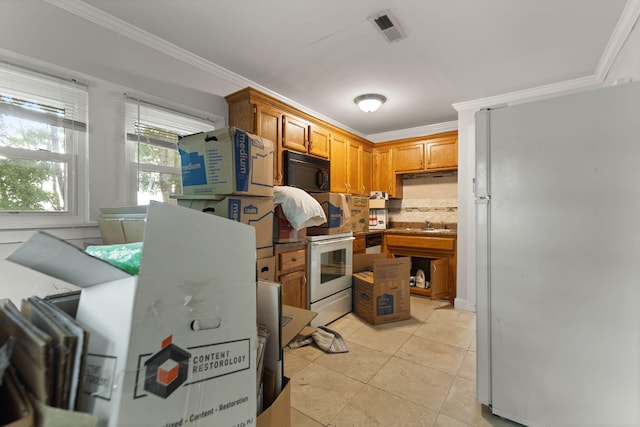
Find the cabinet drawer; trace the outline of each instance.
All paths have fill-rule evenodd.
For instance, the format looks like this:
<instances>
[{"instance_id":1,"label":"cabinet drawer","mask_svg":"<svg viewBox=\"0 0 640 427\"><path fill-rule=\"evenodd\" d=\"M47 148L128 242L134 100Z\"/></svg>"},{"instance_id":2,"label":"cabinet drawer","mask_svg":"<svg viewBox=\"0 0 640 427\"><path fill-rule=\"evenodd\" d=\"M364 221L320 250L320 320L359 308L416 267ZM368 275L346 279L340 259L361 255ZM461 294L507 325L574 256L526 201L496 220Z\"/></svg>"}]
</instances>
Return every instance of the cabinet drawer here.
<instances>
[{"instance_id":1,"label":"cabinet drawer","mask_svg":"<svg viewBox=\"0 0 640 427\"><path fill-rule=\"evenodd\" d=\"M455 248L455 238L424 237L414 236L390 235L385 236L387 246L394 247L412 248L426 250L432 249L433 250L453 252Z\"/></svg>"},{"instance_id":2,"label":"cabinet drawer","mask_svg":"<svg viewBox=\"0 0 640 427\"><path fill-rule=\"evenodd\" d=\"M278 257L278 270L280 274L300 270L304 270L306 265L306 252L304 248L299 250L291 251L290 252L280 253Z\"/></svg>"},{"instance_id":3,"label":"cabinet drawer","mask_svg":"<svg viewBox=\"0 0 640 427\"><path fill-rule=\"evenodd\" d=\"M366 249L366 241L364 237L357 237L353 242L353 252L356 253L365 253Z\"/></svg>"}]
</instances>

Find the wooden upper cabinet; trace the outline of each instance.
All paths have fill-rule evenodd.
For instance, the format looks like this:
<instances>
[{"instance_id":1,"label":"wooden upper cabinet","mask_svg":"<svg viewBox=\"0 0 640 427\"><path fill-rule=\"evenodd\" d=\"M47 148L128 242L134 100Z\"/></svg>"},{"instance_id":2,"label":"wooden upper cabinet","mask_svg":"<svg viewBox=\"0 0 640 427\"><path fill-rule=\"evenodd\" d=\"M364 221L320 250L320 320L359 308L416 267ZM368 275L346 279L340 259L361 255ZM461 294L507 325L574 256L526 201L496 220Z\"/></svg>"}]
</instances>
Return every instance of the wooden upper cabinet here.
<instances>
[{"instance_id":1,"label":"wooden upper cabinet","mask_svg":"<svg viewBox=\"0 0 640 427\"><path fill-rule=\"evenodd\" d=\"M361 162L361 168L362 180L361 184L362 188L361 194L368 196L373 189L372 185L373 179L373 149L366 145L362 145Z\"/></svg>"},{"instance_id":2,"label":"wooden upper cabinet","mask_svg":"<svg viewBox=\"0 0 640 427\"><path fill-rule=\"evenodd\" d=\"M393 169L396 173L413 172L424 170L425 160L425 146L424 142L418 142L410 144L394 147L393 154Z\"/></svg>"},{"instance_id":3,"label":"wooden upper cabinet","mask_svg":"<svg viewBox=\"0 0 640 427\"><path fill-rule=\"evenodd\" d=\"M277 110L265 105L257 104L255 105L256 117L256 128L254 132L261 137L271 140L274 144L273 148L274 152L274 185L283 185L284 181L283 172L283 165L279 155L275 154L279 152L278 145L281 139L281 129L282 114Z\"/></svg>"},{"instance_id":4,"label":"wooden upper cabinet","mask_svg":"<svg viewBox=\"0 0 640 427\"><path fill-rule=\"evenodd\" d=\"M348 191L347 162L348 154L348 142L347 138L339 134L333 134L331 138L330 147L330 192L347 193Z\"/></svg>"},{"instance_id":5,"label":"wooden upper cabinet","mask_svg":"<svg viewBox=\"0 0 640 427\"><path fill-rule=\"evenodd\" d=\"M428 142L426 145L426 170L436 169L438 170L453 169L457 169L458 163L458 144L457 131L456 133L444 136Z\"/></svg>"},{"instance_id":6,"label":"wooden upper cabinet","mask_svg":"<svg viewBox=\"0 0 640 427\"><path fill-rule=\"evenodd\" d=\"M282 115L283 131L282 146L283 148L305 153L307 152L308 138L308 123L299 119L284 114Z\"/></svg>"},{"instance_id":7,"label":"wooden upper cabinet","mask_svg":"<svg viewBox=\"0 0 640 427\"><path fill-rule=\"evenodd\" d=\"M393 148L387 147L382 149L378 148L374 148L373 156L372 187L371 191L383 191L387 192L390 198L402 198L402 176L394 173L392 160L393 156Z\"/></svg>"},{"instance_id":8,"label":"wooden upper cabinet","mask_svg":"<svg viewBox=\"0 0 640 427\"><path fill-rule=\"evenodd\" d=\"M274 185L283 185L283 150L289 150L329 159L331 163L331 191L336 192L368 195L370 191L387 191L392 198L402 198L402 174L449 170L457 170L457 131L446 132L434 135L390 141L374 145L373 149L368 141L307 114L252 88L246 88L225 97L229 106L228 124L271 140L274 144Z\"/></svg>"},{"instance_id":9,"label":"wooden upper cabinet","mask_svg":"<svg viewBox=\"0 0 640 427\"><path fill-rule=\"evenodd\" d=\"M372 149L367 147L366 153L364 143L357 139L353 138L348 138L343 134L332 134L331 141L331 172L331 192L336 192L363 195L368 195L371 188L372 166L372 158L373 154Z\"/></svg>"},{"instance_id":10,"label":"wooden upper cabinet","mask_svg":"<svg viewBox=\"0 0 640 427\"><path fill-rule=\"evenodd\" d=\"M348 140L347 150L347 192L353 194L362 194L362 177L361 152L362 148L359 142L352 140Z\"/></svg>"},{"instance_id":11,"label":"wooden upper cabinet","mask_svg":"<svg viewBox=\"0 0 640 427\"><path fill-rule=\"evenodd\" d=\"M309 125L308 134L309 138L308 151L309 154L324 158L329 158L330 150L330 131L327 129L313 124Z\"/></svg>"},{"instance_id":12,"label":"wooden upper cabinet","mask_svg":"<svg viewBox=\"0 0 640 427\"><path fill-rule=\"evenodd\" d=\"M393 148L394 155L393 160L394 171L399 174L429 171L454 170L458 168L457 155L458 148L457 143L457 131L453 131L429 136L424 138L395 141Z\"/></svg>"}]
</instances>

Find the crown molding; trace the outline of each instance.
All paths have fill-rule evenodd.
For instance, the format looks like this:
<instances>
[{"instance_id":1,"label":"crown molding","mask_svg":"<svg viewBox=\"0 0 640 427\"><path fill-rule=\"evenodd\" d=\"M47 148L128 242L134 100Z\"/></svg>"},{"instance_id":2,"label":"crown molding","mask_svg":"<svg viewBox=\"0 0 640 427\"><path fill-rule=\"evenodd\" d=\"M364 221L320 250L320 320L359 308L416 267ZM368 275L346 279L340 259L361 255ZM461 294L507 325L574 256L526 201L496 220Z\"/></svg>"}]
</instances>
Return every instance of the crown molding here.
<instances>
[{"instance_id":1,"label":"crown molding","mask_svg":"<svg viewBox=\"0 0 640 427\"><path fill-rule=\"evenodd\" d=\"M452 104L457 112L517 104L601 86L634 27L640 15L640 0L628 0L596 68L595 73L589 76L512 92L495 96Z\"/></svg>"},{"instance_id":2,"label":"crown molding","mask_svg":"<svg viewBox=\"0 0 640 427\"><path fill-rule=\"evenodd\" d=\"M478 110L484 108L512 105L558 95L572 92L598 86L602 84L602 80L593 75L590 76L532 88L474 100L452 104L453 108L460 112L470 110Z\"/></svg>"},{"instance_id":3,"label":"crown molding","mask_svg":"<svg viewBox=\"0 0 640 427\"><path fill-rule=\"evenodd\" d=\"M596 69L595 76L602 81L605 80L614 63L616 58L619 54L640 16L640 0L628 0L619 19Z\"/></svg>"},{"instance_id":4,"label":"crown molding","mask_svg":"<svg viewBox=\"0 0 640 427\"><path fill-rule=\"evenodd\" d=\"M194 67L235 86L239 89L247 87L252 87L298 109L364 138L365 135L326 116L308 108L268 88L256 83L182 48L122 20L80 0L43 0L48 3L125 37ZM223 97L229 94L216 94Z\"/></svg>"},{"instance_id":5,"label":"crown molding","mask_svg":"<svg viewBox=\"0 0 640 427\"><path fill-rule=\"evenodd\" d=\"M158 51L215 76L240 88L253 84L254 83L234 73L184 49L122 20L82 1L74 0L44 0L48 3L123 36Z\"/></svg>"},{"instance_id":6,"label":"crown molding","mask_svg":"<svg viewBox=\"0 0 640 427\"><path fill-rule=\"evenodd\" d=\"M314 111L265 87L243 77L148 32L141 29L80 0L43 0L50 4L94 23L100 26L176 59L212 75L239 88L253 87L271 96L296 108L372 141L376 142L422 136L457 129L457 121L450 122L376 134L364 135L324 115ZM602 85L616 58L632 30L640 15L640 0L628 0L596 69L595 74L590 76L485 98L457 103L452 105L458 112L505 105L511 105L589 88Z\"/></svg>"},{"instance_id":7,"label":"crown molding","mask_svg":"<svg viewBox=\"0 0 640 427\"><path fill-rule=\"evenodd\" d=\"M458 121L451 121L436 124L417 127L400 130L367 135L365 138L374 143L417 137L425 136L450 131L458 130Z\"/></svg>"}]
</instances>

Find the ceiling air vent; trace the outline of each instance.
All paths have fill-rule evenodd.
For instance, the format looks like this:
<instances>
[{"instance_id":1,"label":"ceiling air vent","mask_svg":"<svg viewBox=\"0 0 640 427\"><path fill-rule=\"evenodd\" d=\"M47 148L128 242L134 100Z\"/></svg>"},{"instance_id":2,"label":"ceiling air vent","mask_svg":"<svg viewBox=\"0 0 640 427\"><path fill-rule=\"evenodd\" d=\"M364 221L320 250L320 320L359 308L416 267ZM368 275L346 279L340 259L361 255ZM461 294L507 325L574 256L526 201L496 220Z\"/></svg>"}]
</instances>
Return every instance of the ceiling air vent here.
<instances>
[{"instance_id":1,"label":"ceiling air vent","mask_svg":"<svg viewBox=\"0 0 640 427\"><path fill-rule=\"evenodd\" d=\"M389 11L384 11L370 17L369 19L380 32L387 41L391 43L407 37L405 33L398 21Z\"/></svg>"}]
</instances>

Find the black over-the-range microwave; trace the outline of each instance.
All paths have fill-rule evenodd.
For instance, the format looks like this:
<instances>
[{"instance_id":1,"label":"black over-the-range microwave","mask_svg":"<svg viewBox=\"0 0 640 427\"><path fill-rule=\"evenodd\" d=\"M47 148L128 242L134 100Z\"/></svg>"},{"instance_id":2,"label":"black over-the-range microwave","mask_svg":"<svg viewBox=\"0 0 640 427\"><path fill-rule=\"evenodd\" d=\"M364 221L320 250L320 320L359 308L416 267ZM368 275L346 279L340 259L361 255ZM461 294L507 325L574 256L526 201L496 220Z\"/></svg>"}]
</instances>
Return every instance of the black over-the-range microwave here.
<instances>
[{"instance_id":1,"label":"black over-the-range microwave","mask_svg":"<svg viewBox=\"0 0 640 427\"><path fill-rule=\"evenodd\" d=\"M330 192L330 162L327 160L287 150L283 152L284 168L284 185L300 188L308 192Z\"/></svg>"}]
</instances>

